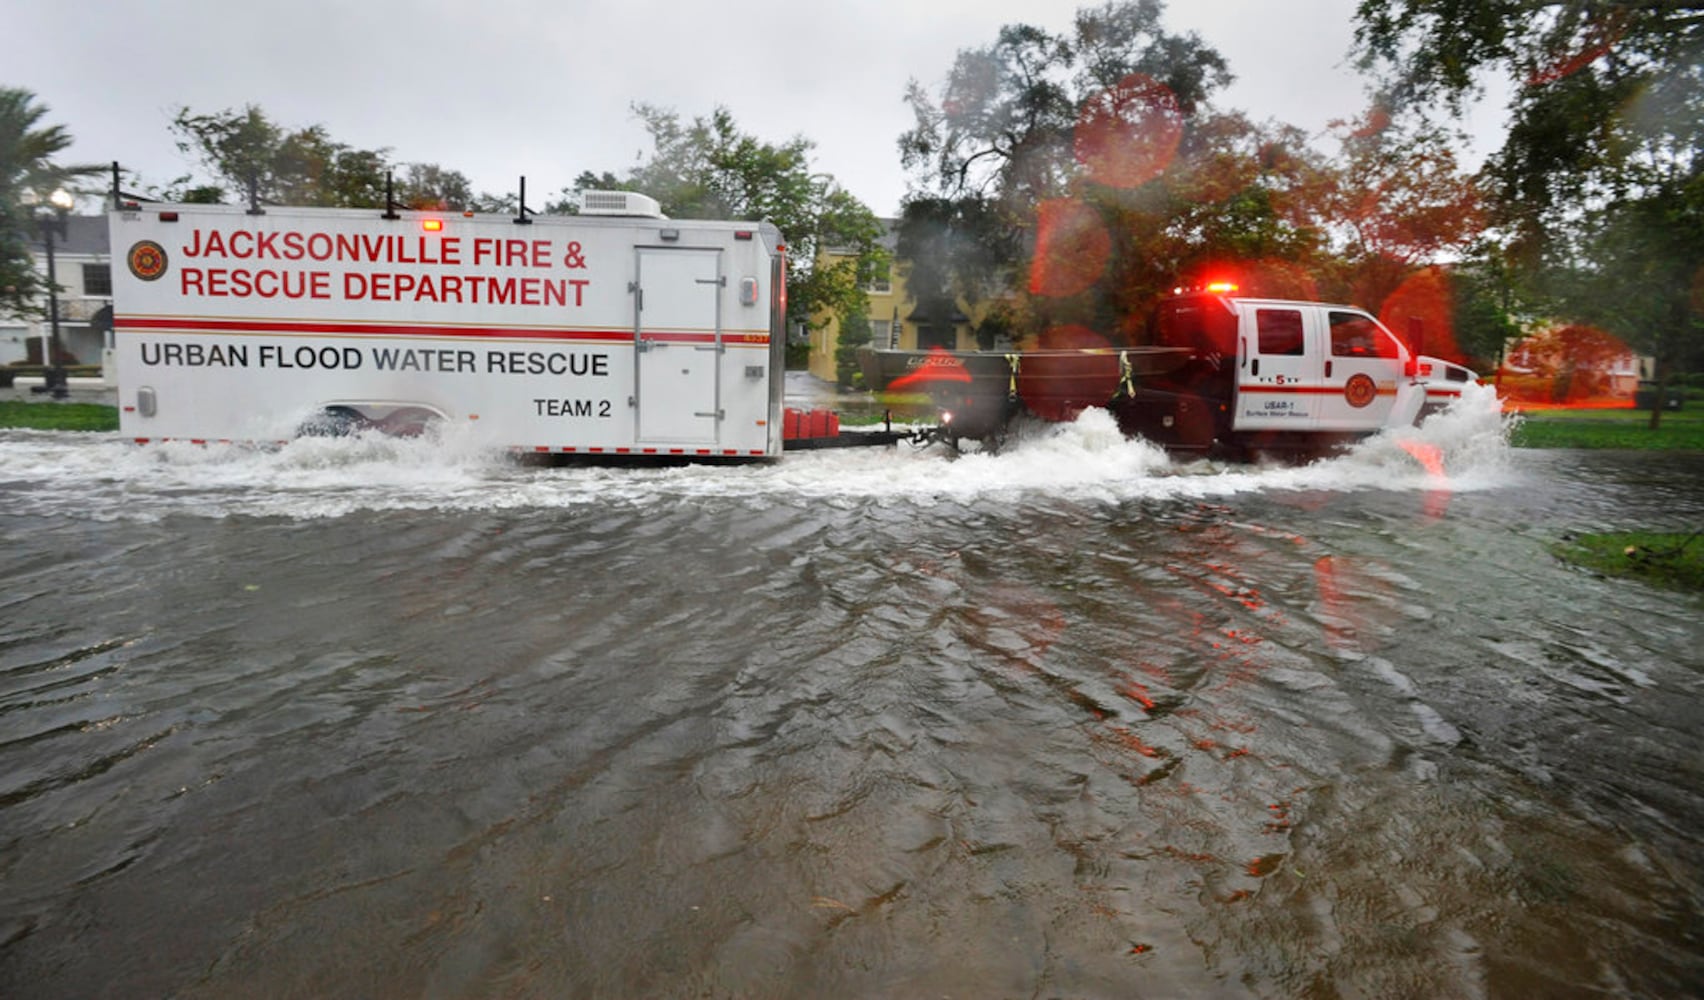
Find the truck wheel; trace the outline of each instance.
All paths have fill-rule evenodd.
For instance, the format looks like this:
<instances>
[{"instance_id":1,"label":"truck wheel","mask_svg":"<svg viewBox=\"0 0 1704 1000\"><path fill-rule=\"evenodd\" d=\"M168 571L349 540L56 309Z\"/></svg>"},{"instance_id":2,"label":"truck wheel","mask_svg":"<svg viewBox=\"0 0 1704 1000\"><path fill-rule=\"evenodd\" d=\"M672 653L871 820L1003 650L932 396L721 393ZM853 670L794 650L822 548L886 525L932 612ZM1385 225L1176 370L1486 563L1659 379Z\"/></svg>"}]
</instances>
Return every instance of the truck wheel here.
<instances>
[{"instance_id":1,"label":"truck wheel","mask_svg":"<svg viewBox=\"0 0 1704 1000\"><path fill-rule=\"evenodd\" d=\"M368 421L357 411L347 406L330 406L304 420L297 430L297 437L339 437L350 436L359 432L369 426Z\"/></svg>"}]
</instances>

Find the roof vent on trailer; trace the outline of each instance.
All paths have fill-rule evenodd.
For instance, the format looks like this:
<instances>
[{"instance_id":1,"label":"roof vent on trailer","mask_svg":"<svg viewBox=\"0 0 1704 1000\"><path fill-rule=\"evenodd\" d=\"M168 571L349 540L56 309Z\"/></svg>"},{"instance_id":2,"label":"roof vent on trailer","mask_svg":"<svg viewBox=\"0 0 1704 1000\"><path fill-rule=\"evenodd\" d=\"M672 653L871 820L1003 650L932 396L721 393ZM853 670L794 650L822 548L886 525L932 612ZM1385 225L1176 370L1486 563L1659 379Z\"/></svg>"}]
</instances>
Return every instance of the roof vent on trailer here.
<instances>
[{"instance_id":1,"label":"roof vent on trailer","mask_svg":"<svg viewBox=\"0 0 1704 1000\"><path fill-rule=\"evenodd\" d=\"M647 217L661 219L665 218L660 209L660 205L655 199L639 193L622 191L597 191L589 190L581 192L581 205L580 210L582 215Z\"/></svg>"}]
</instances>

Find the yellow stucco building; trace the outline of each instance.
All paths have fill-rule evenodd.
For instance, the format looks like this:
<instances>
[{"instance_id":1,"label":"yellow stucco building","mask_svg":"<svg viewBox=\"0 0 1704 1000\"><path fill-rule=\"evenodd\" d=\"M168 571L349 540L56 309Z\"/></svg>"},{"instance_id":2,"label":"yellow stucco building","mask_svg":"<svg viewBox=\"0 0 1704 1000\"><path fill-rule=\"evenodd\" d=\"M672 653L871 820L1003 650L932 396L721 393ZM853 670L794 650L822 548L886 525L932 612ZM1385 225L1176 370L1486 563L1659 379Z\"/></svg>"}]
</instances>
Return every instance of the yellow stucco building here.
<instances>
[{"instance_id":1,"label":"yellow stucco building","mask_svg":"<svg viewBox=\"0 0 1704 1000\"><path fill-rule=\"evenodd\" d=\"M962 303L947 316L922 315L916 302L909 301L905 279L909 263L897 257L897 220L883 218L884 233L878 242L893 255L889 273L866 284L867 312L872 330L871 346L884 349L927 350L938 347L950 350L976 350L975 325L987 311L987 304L967 311ZM810 344L808 371L817 377L829 381L836 380L836 352L839 345L840 317L826 312L813 317L813 326L807 332ZM819 253L819 263L851 259L855 252L842 248L827 248Z\"/></svg>"}]
</instances>

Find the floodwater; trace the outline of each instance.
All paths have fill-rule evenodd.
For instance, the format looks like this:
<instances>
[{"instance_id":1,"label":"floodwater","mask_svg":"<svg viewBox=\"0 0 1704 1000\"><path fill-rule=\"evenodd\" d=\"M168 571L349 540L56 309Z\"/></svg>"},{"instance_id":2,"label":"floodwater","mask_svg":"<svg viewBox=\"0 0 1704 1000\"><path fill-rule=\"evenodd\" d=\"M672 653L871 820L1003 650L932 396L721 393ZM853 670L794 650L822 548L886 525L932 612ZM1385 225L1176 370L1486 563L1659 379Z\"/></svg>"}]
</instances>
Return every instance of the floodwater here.
<instances>
[{"instance_id":1,"label":"floodwater","mask_svg":"<svg viewBox=\"0 0 1704 1000\"><path fill-rule=\"evenodd\" d=\"M1511 451L1483 397L1411 434L1303 468L1178 462L1115 433L1102 413L1027 434L996 456L895 448L796 454L772 465L538 469L435 441L304 440L275 451L126 444L115 436L0 432L0 522L6 583L0 620L0 997L1684 997L1704 985L1704 620L1699 599L1601 579L1556 561L1546 546L1567 531L1698 527L1704 517L1704 456Z\"/></svg>"}]
</instances>

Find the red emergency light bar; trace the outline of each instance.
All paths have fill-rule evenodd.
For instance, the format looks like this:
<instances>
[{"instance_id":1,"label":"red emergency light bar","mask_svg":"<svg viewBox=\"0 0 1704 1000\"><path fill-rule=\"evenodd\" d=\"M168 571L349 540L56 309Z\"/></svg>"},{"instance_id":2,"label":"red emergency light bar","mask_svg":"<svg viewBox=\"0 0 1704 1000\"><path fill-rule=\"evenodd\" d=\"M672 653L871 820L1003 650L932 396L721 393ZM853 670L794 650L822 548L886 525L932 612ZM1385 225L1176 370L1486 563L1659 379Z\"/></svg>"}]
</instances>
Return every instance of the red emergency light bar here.
<instances>
[{"instance_id":1,"label":"red emergency light bar","mask_svg":"<svg viewBox=\"0 0 1704 1000\"><path fill-rule=\"evenodd\" d=\"M1175 286L1172 294L1181 295L1204 292L1212 294L1230 294L1239 290L1239 286L1235 282L1221 281L1217 281L1199 285Z\"/></svg>"}]
</instances>

